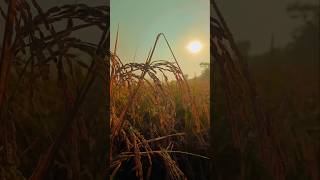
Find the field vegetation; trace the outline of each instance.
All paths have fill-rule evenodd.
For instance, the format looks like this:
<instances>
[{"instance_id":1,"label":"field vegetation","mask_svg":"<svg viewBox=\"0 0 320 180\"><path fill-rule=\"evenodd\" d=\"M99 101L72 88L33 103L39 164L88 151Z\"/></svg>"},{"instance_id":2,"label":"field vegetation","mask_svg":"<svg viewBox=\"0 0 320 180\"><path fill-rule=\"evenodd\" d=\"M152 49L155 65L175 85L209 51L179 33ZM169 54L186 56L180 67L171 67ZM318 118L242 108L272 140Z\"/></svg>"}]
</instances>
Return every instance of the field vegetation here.
<instances>
[{"instance_id":1,"label":"field vegetation","mask_svg":"<svg viewBox=\"0 0 320 180\"><path fill-rule=\"evenodd\" d=\"M114 179L177 179L195 179L199 180L216 179L259 179L263 180L306 179L318 180L320 171L319 118L319 6L298 3L288 6L288 13L302 19L302 23L295 33L293 41L285 47L275 48L271 45L270 52L255 56L249 55L247 46L242 48L243 43L236 43L215 1L210 2L215 15L211 17L211 59L210 64L203 63L203 73L198 77L188 79L179 65L180 58L176 57L165 34L160 33L155 39L153 47L143 63L126 63L117 55L118 43L114 44L114 50L109 52L109 25L110 11L108 6L91 7L84 4L68 5L44 9L34 0L9 0L1 4L1 17L5 22L1 49L0 74L0 179L16 180L25 179L35 180L76 179L92 180L109 178ZM172 59L162 60L152 58L159 43L164 43L172 55ZM92 27L100 38L89 41L78 31L88 31Z\"/></svg>"}]
</instances>

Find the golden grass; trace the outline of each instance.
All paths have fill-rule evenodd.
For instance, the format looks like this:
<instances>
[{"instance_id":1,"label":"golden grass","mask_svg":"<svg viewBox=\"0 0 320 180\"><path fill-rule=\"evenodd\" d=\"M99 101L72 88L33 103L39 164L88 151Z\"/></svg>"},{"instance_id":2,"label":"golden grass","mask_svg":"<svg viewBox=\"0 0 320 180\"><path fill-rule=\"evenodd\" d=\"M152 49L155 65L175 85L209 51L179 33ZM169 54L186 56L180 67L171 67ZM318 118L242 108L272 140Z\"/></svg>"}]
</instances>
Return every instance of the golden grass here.
<instances>
[{"instance_id":1,"label":"golden grass","mask_svg":"<svg viewBox=\"0 0 320 180\"><path fill-rule=\"evenodd\" d=\"M116 42L113 54L111 56L111 65L110 104L111 112L110 116L111 134L111 146L110 151L111 167L112 171L111 178L115 177L117 172L123 163L130 158L134 158L134 169L138 178L142 179L149 176L153 163L154 156L160 156L171 179L187 179L173 158L174 154L181 154L187 156L193 156L205 159L210 159L204 156L178 150L183 147L176 144L185 141L186 131L191 132L197 137L199 144L205 144L204 137L208 135L209 114L208 105L204 106L200 106L200 102L196 102L187 80L184 78L183 73L165 35L160 33L157 37L153 46L147 58L144 63L123 63L117 55L117 45L118 33L116 38ZM175 61L173 62L162 60L153 60L153 54L161 37L163 37ZM177 107L177 96L181 96L181 104L186 111L190 112L190 116L186 118L178 116L185 116L185 114L178 114ZM167 77L171 74L175 77L175 81L169 81ZM143 168L143 164L147 164L147 170Z\"/></svg>"}]
</instances>

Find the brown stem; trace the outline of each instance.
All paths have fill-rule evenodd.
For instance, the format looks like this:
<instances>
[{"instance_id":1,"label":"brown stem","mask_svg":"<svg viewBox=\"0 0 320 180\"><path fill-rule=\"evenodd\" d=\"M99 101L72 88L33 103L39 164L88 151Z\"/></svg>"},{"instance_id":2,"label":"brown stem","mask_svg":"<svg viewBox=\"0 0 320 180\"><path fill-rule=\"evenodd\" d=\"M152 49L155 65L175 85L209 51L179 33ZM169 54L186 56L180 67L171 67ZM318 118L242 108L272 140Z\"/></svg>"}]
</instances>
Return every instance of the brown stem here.
<instances>
[{"instance_id":1,"label":"brown stem","mask_svg":"<svg viewBox=\"0 0 320 180\"><path fill-rule=\"evenodd\" d=\"M3 43L1 52L0 67L0 110L2 109L4 102L6 90L7 83L9 75L10 65L11 65L10 61L11 61L13 57L12 50L11 44L12 46L13 33L13 29L15 17L15 12L16 0L11 0L9 3L8 7L8 11L6 19L5 30L5 32L3 38Z\"/></svg>"}]
</instances>

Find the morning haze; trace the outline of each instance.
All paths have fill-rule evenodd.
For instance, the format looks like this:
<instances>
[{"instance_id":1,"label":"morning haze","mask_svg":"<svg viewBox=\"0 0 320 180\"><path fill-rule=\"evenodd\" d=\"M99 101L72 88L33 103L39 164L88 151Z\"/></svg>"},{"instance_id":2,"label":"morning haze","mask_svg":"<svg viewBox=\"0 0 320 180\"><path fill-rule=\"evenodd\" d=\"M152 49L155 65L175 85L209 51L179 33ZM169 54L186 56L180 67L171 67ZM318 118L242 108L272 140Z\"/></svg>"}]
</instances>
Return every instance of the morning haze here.
<instances>
[{"instance_id":1,"label":"morning haze","mask_svg":"<svg viewBox=\"0 0 320 180\"><path fill-rule=\"evenodd\" d=\"M167 0L160 1L156 0L138 0L134 1L122 0L111 0L111 49L113 49L118 25L119 25L119 41L117 53L123 62L144 62L154 42L158 33L164 33L168 40L177 58L184 73L192 77L201 73L201 68L199 64L202 62L209 62L209 39L210 35L209 24L209 18L210 14L209 5L209 0L175 0L177 1ZM161 39L155 52L154 56L154 60L162 59L174 61L163 39ZM200 41L200 46L196 43Z\"/></svg>"}]
</instances>

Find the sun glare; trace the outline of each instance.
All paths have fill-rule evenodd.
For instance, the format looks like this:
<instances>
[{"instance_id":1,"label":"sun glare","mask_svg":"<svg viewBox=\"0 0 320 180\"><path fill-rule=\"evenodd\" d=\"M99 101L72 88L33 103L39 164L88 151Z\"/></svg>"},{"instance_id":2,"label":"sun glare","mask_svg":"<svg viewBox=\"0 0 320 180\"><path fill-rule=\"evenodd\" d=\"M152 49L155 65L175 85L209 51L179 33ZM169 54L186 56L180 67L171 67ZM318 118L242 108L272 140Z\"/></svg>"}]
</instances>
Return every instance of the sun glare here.
<instances>
[{"instance_id":1,"label":"sun glare","mask_svg":"<svg viewBox=\"0 0 320 180\"><path fill-rule=\"evenodd\" d=\"M197 41L193 41L189 43L187 47L188 50L192 53L198 53L200 50L201 52L202 46L201 42Z\"/></svg>"}]
</instances>

